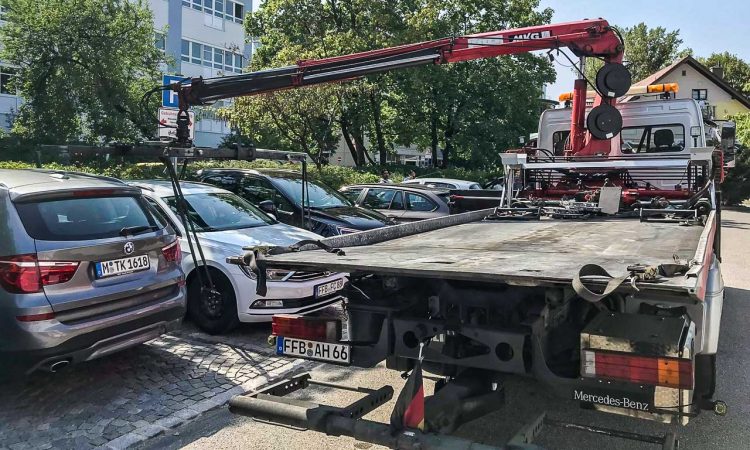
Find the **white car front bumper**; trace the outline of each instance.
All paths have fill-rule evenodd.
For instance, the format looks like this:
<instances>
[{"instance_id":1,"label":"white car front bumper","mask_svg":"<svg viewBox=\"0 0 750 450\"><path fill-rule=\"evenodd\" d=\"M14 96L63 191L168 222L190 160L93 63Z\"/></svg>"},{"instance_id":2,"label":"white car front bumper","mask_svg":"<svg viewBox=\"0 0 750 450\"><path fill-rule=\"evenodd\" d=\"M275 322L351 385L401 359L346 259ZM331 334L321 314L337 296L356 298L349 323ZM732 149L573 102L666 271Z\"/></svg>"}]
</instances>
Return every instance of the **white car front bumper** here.
<instances>
[{"instance_id":1,"label":"white car front bumper","mask_svg":"<svg viewBox=\"0 0 750 450\"><path fill-rule=\"evenodd\" d=\"M267 282L268 291L266 297L261 297L255 294L256 282L247 277L238 290L239 298L243 298L238 303L238 317L241 322L270 322L274 314L308 314L338 303L345 298L340 290L315 298L315 291L316 286L340 280L346 280L346 274L336 274L300 280L272 281ZM267 307L257 303L267 300L278 300L282 301L282 306Z\"/></svg>"}]
</instances>

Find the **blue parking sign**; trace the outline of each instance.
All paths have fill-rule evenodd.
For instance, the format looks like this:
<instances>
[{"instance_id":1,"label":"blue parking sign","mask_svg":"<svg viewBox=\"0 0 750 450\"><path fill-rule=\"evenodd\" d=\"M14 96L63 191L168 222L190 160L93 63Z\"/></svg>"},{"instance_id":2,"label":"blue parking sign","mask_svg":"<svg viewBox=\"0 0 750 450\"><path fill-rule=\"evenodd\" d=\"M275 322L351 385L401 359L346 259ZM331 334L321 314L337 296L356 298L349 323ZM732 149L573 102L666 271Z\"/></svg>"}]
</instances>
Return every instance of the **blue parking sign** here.
<instances>
[{"instance_id":1,"label":"blue parking sign","mask_svg":"<svg viewBox=\"0 0 750 450\"><path fill-rule=\"evenodd\" d=\"M162 93L162 106L166 108L179 108L179 103L178 96L176 92L169 90L163 90ZM186 77L181 76L163 75L163 85L168 85L185 79Z\"/></svg>"}]
</instances>

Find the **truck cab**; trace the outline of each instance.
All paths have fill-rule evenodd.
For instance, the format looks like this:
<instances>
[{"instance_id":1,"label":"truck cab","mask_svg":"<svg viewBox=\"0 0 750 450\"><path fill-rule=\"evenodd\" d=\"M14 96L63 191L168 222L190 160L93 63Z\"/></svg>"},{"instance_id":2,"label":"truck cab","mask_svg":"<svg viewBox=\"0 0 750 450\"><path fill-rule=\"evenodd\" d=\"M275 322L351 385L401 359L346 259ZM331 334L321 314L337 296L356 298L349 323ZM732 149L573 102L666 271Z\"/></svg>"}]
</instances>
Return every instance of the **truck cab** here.
<instances>
[{"instance_id":1,"label":"truck cab","mask_svg":"<svg viewBox=\"0 0 750 450\"><path fill-rule=\"evenodd\" d=\"M706 147L706 131L701 109L697 102L691 99L674 99L672 100L654 100L620 103L616 106L622 115L623 125L621 133L612 139L610 156L653 156L665 154L682 154L689 155L691 149ZM563 156L569 135L571 108L544 110L539 121L537 148L550 150L556 156Z\"/></svg>"}]
</instances>

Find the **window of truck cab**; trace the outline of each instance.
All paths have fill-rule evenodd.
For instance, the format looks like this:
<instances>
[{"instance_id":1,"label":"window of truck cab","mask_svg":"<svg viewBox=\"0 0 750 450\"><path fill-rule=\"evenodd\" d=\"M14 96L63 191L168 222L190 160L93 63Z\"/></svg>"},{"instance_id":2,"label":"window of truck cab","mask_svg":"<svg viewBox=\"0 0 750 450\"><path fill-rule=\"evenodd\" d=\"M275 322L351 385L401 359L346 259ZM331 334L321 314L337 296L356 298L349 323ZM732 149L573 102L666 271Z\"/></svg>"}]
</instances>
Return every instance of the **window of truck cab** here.
<instances>
[{"instance_id":1,"label":"window of truck cab","mask_svg":"<svg viewBox=\"0 0 750 450\"><path fill-rule=\"evenodd\" d=\"M623 154L665 153L670 152L682 152L686 147L686 142L685 127L681 124L661 124L659 125L648 125L628 127L623 128L620 134L621 138L621 150Z\"/></svg>"}]
</instances>

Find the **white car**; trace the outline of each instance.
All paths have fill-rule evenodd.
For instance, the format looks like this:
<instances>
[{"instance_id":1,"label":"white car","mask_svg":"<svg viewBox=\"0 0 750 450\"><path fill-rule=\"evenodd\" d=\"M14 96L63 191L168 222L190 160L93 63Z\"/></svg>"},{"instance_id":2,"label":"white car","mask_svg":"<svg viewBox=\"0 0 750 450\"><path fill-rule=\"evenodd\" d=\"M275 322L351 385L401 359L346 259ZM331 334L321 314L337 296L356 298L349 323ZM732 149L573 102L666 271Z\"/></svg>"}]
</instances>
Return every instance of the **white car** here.
<instances>
[{"instance_id":1,"label":"white car","mask_svg":"<svg viewBox=\"0 0 750 450\"><path fill-rule=\"evenodd\" d=\"M482 189L481 185L478 183L470 181L444 178L415 178L417 179L406 180L401 184L417 184L440 188L462 190L466 190L473 189L471 190Z\"/></svg>"},{"instance_id":2,"label":"white car","mask_svg":"<svg viewBox=\"0 0 750 450\"><path fill-rule=\"evenodd\" d=\"M246 268L225 262L227 257L241 255L243 247L262 246L286 246L304 239L321 239L320 235L298 228L280 223L245 200L230 192L208 184L188 182L181 182L181 188L188 206L188 213L196 228L213 283L222 296L220 302L203 301L200 292L201 287L182 223L176 211L174 194L170 182L165 180L148 180L128 183L141 188L144 197L171 225L178 233L183 254L182 265L187 278L188 306L187 315L204 331L214 334L226 333L240 322L267 322L276 314L304 314L319 310L342 300L341 290L346 280L346 274L325 272L306 272L268 269L268 289L266 297L256 295L256 276Z\"/></svg>"}]
</instances>

